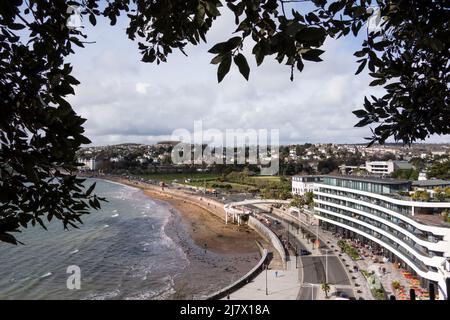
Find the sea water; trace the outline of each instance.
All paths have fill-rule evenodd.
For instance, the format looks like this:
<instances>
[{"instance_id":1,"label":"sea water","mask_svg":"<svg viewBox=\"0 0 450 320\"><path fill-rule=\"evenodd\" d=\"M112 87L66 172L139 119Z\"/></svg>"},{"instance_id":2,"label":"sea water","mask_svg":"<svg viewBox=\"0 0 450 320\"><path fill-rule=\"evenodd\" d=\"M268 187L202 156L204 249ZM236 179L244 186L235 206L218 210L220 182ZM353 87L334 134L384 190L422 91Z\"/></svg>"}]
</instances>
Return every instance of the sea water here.
<instances>
[{"instance_id":1,"label":"sea water","mask_svg":"<svg viewBox=\"0 0 450 320\"><path fill-rule=\"evenodd\" d=\"M0 242L0 299L163 299L171 297L175 293L174 279L189 263L180 246L165 235L164 228L171 215L169 206L145 196L139 189L107 181L88 179L88 183L97 182L95 193L106 198L110 202L102 203L102 208L82 217L83 223L79 229L64 230L61 221L54 219L48 225L48 232L39 226L30 227L14 235L26 245L12 245ZM72 275L67 272L67 267L77 265L81 270L80 289L67 289L67 278Z\"/></svg>"}]
</instances>

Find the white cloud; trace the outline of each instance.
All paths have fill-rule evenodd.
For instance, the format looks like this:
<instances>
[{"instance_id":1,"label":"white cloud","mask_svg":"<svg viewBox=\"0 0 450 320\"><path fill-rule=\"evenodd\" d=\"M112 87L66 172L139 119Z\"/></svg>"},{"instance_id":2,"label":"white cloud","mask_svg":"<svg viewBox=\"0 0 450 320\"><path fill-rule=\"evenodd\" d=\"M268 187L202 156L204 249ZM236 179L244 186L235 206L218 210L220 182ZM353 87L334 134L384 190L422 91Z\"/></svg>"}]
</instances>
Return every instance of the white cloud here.
<instances>
[{"instance_id":1,"label":"white cloud","mask_svg":"<svg viewBox=\"0 0 450 320\"><path fill-rule=\"evenodd\" d=\"M150 85L149 83L145 83L140 82L136 83L136 92L141 94L145 94L147 93L147 89Z\"/></svg>"},{"instance_id":2,"label":"white cloud","mask_svg":"<svg viewBox=\"0 0 450 320\"><path fill-rule=\"evenodd\" d=\"M70 99L76 111L87 119L86 126L87 135L95 145L125 142L135 142L150 143L168 138L176 128L185 128L192 131L194 121L203 120L204 128L232 129L267 128L279 129L281 142L364 142L363 137L370 135L370 128L353 128L358 119L350 111L360 108L365 95L376 93L374 89L368 87L369 77L364 74L353 76L357 66L353 53L357 44L352 39L342 39L326 42L326 51L322 57L325 61L318 63L306 63L303 73L296 72L294 82L289 81L290 68L277 62L271 57L267 57L261 66L257 68L252 54L246 54L252 71L248 82L239 74L235 65L222 83L217 84L216 65L208 64L213 56L206 52L214 43L228 39L235 28L229 22L229 17L220 20L208 36L209 44L188 48L189 58L178 52L169 57L168 62L160 65L142 63L136 44L127 39L123 24L114 28L101 23L89 34L97 43L78 51L73 59L74 73L81 83L76 89L76 95ZM251 44L244 49L250 53Z\"/></svg>"}]
</instances>

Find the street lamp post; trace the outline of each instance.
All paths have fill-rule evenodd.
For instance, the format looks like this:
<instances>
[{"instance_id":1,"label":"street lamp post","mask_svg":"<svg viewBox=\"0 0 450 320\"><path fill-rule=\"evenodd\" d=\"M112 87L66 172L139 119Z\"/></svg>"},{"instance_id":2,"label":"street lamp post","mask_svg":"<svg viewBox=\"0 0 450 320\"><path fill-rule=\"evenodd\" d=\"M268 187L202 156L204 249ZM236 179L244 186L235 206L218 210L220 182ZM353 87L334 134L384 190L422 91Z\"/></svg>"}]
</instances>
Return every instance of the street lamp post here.
<instances>
[{"instance_id":1,"label":"street lamp post","mask_svg":"<svg viewBox=\"0 0 450 320\"><path fill-rule=\"evenodd\" d=\"M328 283L328 252L333 250L327 249L325 249L325 276L326 280L325 278L325 283Z\"/></svg>"},{"instance_id":2,"label":"street lamp post","mask_svg":"<svg viewBox=\"0 0 450 320\"><path fill-rule=\"evenodd\" d=\"M265 292L266 290L266 295L268 295L268 264L266 264L266 285Z\"/></svg>"},{"instance_id":3,"label":"street lamp post","mask_svg":"<svg viewBox=\"0 0 450 320\"><path fill-rule=\"evenodd\" d=\"M317 249L319 249L319 221L317 221L317 232L316 237Z\"/></svg>"}]
</instances>

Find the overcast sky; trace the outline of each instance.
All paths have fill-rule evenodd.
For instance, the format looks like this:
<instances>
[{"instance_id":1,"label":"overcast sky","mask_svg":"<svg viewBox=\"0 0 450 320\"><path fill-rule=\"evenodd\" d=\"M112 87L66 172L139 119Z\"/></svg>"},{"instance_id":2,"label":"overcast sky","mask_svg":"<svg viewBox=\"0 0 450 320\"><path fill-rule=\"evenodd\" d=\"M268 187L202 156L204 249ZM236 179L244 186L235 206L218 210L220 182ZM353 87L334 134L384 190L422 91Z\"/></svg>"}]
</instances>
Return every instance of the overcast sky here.
<instances>
[{"instance_id":1,"label":"overcast sky","mask_svg":"<svg viewBox=\"0 0 450 320\"><path fill-rule=\"evenodd\" d=\"M248 83L238 72L235 66L221 83L217 84L216 65L209 64L213 55L207 52L215 43L227 40L235 29L233 18L228 15L218 19L207 37L209 43L187 48L188 58L178 52L168 57L168 63L158 65L141 62L137 44L128 39L125 33L126 21L120 19L118 25L112 27L103 19L99 19L96 28L87 27L88 40L97 42L80 49L70 60L74 66L74 74L81 83L76 89L76 95L69 99L78 113L88 119L85 125L87 135L95 145L103 145L129 142L152 143L169 138L175 129L184 128L192 132L194 121L203 120L203 128L232 129L279 129L281 143L329 142L338 143L365 143L364 137L370 136L369 128L353 128L358 119L351 112L361 107L364 95L378 92L368 86L370 79L365 73L354 77L357 66L353 53L362 41L351 36L345 39L333 40L325 42L325 52L322 56L324 61L319 63L306 63L303 73L296 72L294 81L290 82L290 68L277 62L271 57L266 57L262 66L257 67L251 54L252 43L248 43L245 49L251 70ZM428 142L449 142L449 137L432 137Z\"/></svg>"}]
</instances>

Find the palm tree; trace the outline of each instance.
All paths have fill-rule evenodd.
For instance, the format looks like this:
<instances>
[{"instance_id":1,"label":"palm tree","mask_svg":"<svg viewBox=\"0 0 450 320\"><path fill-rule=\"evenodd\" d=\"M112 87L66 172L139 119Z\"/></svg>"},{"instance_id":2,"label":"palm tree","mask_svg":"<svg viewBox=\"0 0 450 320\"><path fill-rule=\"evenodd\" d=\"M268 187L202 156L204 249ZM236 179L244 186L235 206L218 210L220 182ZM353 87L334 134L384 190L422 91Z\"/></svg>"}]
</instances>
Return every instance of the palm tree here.
<instances>
[{"instance_id":1,"label":"palm tree","mask_svg":"<svg viewBox=\"0 0 450 320\"><path fill-rule=\"evenodd\" d=\"M328 293L330 290L330 285L327 283L322 283L321 288L325 293L327 300L328 298Z\"/></svg>"}]
</instances>

